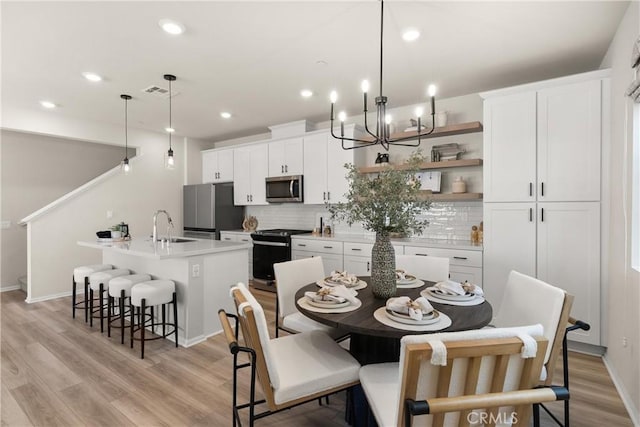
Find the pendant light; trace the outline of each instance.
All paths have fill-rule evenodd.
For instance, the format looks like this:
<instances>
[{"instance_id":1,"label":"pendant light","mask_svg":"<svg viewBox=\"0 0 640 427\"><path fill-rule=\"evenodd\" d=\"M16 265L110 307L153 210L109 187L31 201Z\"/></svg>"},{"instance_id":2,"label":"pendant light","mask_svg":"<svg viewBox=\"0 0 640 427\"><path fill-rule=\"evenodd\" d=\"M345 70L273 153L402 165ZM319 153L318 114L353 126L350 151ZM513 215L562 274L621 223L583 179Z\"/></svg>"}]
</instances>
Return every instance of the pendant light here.
<instances>
[{"instance_id":1,"label":"pendant light","mask_svg":"<svg viewBox=\"0 0 640 427\"><path fill-rule=\"evenodd\" d=\"M128 123L127 119L128 113L127 109L128 105L128 101L133 98L129 95L125 94L120 94L120 98L124 100L125 104L125 155L124 159L122 163L122 169L125 174L127 174L130 172L131 168L128 157Z\"/></svg>"},{"instance_id":2,"label":"pendant light","mask_svg":"<svg viewBox=\"0 0 640 427\"><path fill-rule=\"evenodd\" d=\"M169 82L169 127L165 129L169 135L169 149L166 156L165 167L170 170L174 168L175 164L174 153L172 149L172 133L175 131L172 127L172 99L171 82L176 80L176 76L169 74L165 74L163 78Z\"/></svg>"}]
</instances>

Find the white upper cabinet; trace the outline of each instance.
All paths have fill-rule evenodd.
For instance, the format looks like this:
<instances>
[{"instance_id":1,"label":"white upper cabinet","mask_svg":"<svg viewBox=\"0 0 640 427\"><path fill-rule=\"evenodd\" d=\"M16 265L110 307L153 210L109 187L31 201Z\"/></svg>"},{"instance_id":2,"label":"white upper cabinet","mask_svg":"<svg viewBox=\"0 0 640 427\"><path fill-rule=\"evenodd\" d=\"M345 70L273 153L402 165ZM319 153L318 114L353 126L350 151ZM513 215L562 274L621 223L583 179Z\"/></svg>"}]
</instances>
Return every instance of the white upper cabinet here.
<instances>
[{"instance_id":1,"label":"white upper cabinet","mask_svg":"<svg viewBox=\"0 0 640 427\"><path fill-rule=\"evenodd\" d=\"M228 182L233 181L234 177L233 171L234 165L234 149L221 149L219 150L207 151L202 153L202 163L203 183Z\"/></svg>"},{"instance_id":2,"label":"white upper cabinet","mask_svg":"<svg viewBox=\"0 0 640 427\"><path fill-rule=\"evenodd\" d=\"M270 177L297 175L303 175L303 137L289 139L277 141L268 143L269 173Z\"/></svg>"},{"instance_id":3,"label":"white upper cabinet","mask_svg":"<svg viewBox=\"0 0 640 427\"><path fill-rule=\"evenodd\" d=\"M484 166L483 171L484 175L483 188L485 202L518 201L528 201L535 200L536 165L536 92L525 93L489 99L484 102Z\"/></svg>"},{"instance_id":4,"label":"white upper cabinet","mask_svg":"<svg viewBox=\"0 0 640 427\"><path fill-rule=\"evenodd\" d=\"M305 189L304 198L304 204L340 203L345 201L344 194L348 192L349 188L346 177L347 171L344 167L345 164L353 164L355 160L355 150L343 150L340 141L335 139L327 132L305 135L304 142L304 185ZM345 137L354 137L355 127L351 126L345 129Z\"/></svg>"},{"instance_id":5,"label":"white upper cabinet","mask_svg":"<svg viewBox=\"0 0 640 427\"><path fill-rule=\"evenodd\" d=\"M266 194L265 181L268 171L268 148L267 143L252 145L234 149L233 167L234 173L234 205L266 205Z\"/></svg>"},{"instance_id":6,"label":"white upper cabinet","mask_svg":"<svg viewBox=\"0 0 640 427\"><path fill-rule=\"evenodd\" d=\"M596 201L600 199L601 123L601 79L486 99L484 105L484 202L563 201Z\"/></svg>"},{"instance_id":7,"label":"white upper cabinet","mask_svg":"<svg viewBox=\"0 0 640 427\"><path fill-rule=\"evenodd\" d=\"M537 95L538 117L538 201L600 201L601 126L601 80L594 80L553 88L539 90Z\"/></svg>"}]
</instances>

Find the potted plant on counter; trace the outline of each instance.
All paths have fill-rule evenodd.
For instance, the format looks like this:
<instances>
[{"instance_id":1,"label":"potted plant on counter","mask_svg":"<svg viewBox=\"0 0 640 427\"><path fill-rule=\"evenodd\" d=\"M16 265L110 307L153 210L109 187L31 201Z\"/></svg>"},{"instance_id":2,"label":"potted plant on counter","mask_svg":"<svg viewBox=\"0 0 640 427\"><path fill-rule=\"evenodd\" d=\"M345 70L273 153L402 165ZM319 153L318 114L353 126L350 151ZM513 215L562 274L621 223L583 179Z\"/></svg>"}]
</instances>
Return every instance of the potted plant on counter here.
<instances>
[{"instance_id":1,"label":"potted plant on counter","mask_svg":"<svg viewBox=\"0 0 640 427\"><path fill-rule=\"evenodd\" d=\"M388 298L394 296L396 291L395 255L389 234L394 233L416 234L421 233L427 224L426 220L419 219L419 215L430 208L430 201L420 194L420 181L416 175L424 158L418 150L412 154L402 165L385 165L379 173L361 174L353 164L345 164L350 189L345 196L347 202L328 205L332 221L343 221L350 225L357 222L361 223L365 229L376 232L376 239L372 251L371 285L374 296L381 298Z\"/></svg>"}]
</instances>

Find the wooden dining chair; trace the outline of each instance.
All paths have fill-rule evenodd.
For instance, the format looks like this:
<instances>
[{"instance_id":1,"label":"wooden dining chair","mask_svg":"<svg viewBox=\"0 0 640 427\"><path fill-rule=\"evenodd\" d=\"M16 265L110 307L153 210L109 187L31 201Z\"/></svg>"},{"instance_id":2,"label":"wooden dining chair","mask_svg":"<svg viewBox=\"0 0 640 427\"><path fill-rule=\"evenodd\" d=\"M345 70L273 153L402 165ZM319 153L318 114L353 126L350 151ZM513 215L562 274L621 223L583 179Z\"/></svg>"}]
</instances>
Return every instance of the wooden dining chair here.
<instances>
[{"instance_id":1,"label":"wooden dining chair","mask_svg":"<svg viewBox=\"0 0 640 427\"><path fill-rule=\"evenodd\" d=\"M417 277L417 278L433 282L446 281L449 277L449 258L441 257L413 255L396 255L396 268L405 270L408 273Z\"/></svg>"},{"instance_id":2,"label":"wooden dining chair","mask_svg":"<svg viewBox=\"0 0 640 427\"><path fill-rule=\"evenodd\" d=\"M379 427L412 426L438 427L442 426L501 425L528 426L531 415L531 405L569 398L568 391L562 387L535 389L547 346L548 340L541 335L543 330L541 324L518 328L499 328L447 333L405 336L401 341L401 354L399 363L376 364L363 366L360 371L360 381Z\"/></svg>"},{"instance_id":3,"label":"wooden dining chair","mask_svg":"<svg viewBox=\"0 0 640 427\"><path fill-rule=\"evenodd\" d=\"M358 373L360 365L352 356L324 332L316 330L270 339L263 309L244 284L239 283L230 290L237 310L237 316L220 310L219 317L231 352L234 356L233 365L233 425L240 424L239 410L249 408L249 423L252 427L256 420L280 411L350 388L358 383ZM250 368L250 391L249 402L241 404L237 403L237 372L244 368ZM250 362L238 365L238 353L246 353ZM256 385L260 386L264 396L264 400L256 400ZM268 409L256 414L256 405L266 404ZM245 346L239 344L238 325L242 333ZM235 333L228 319L236 318Z\"/></svg>"},{"instance_id":4,"label":"wooden dining chair","mask_svg":"<svg viewBox=\"0 0 640 427\"><path fill-rule=\"evenodd\" d=\"M324 279L324 266L321 256L301 259L273 264L277 288L276 313L275 336L278 337L280 329L290 333L296 333L314 330L320 330L325 332L335 339L339 339L348 335L344 331L317 322L305 316L296 309L295 302L295 293L301 287Z\"/></svg>"},{"instance_id":5,"label":"wooden dining chair","mask_svg":"<svg viewBox=\"0 0 640 427\"><path fill-rule=\"evenodd\" d=\"M512 270L509 275L503 298L492 324L497 327L512 327L535 323L541 323L544 328L544 336L548 339L549 343L539 381L540 386L549 386L553 384L555 367L558 359L562 354L563 372L563 386L569 389L569 373L567 347L567 333L576 329L589 330L591 326L586 323L569 317L574 297L562 289L551 285L541 280ZM570 424L569 400L565 400L564 405L564 424L559 420L542 405L542 407L554 420L560 426ZM535 412L534 417L538 416Z\"/></svg>"}]
</instances>

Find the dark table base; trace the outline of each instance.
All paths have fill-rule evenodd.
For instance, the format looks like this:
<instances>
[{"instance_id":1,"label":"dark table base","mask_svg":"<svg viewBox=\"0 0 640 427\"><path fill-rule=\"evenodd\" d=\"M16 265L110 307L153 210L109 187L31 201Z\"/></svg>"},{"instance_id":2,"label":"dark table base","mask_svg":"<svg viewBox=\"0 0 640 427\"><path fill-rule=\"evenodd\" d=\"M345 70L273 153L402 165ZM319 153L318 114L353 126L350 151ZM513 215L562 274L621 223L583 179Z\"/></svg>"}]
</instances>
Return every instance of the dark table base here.
<instances>
[{"instance_id":1,"label":"dark table base","mask_svg":"<svg viewBox=\"0 0 640 427\"><path fill-rule=\"evenodd\" d=\"M390 362L398 362L400 353L400 340L396 338L378 337L352 333L350 336L350 352L361 365Z\"/></svg>"}]
</instances>

